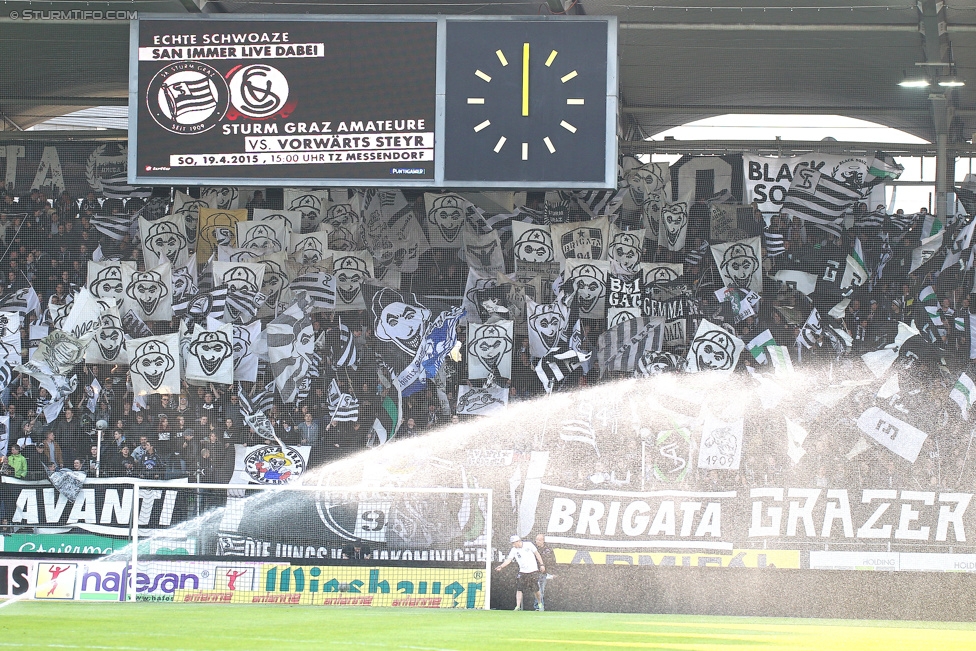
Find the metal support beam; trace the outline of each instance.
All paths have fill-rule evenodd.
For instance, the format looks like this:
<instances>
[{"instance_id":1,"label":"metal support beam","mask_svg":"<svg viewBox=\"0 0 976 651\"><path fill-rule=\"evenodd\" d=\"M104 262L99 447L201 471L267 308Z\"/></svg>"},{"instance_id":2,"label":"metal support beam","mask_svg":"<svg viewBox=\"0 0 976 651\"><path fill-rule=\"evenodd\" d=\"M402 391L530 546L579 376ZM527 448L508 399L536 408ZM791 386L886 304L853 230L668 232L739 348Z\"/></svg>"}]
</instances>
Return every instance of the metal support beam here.
<instances>
[{"instance_id":1,"label":"metal support beam","mask_svg":"<svg viewBox=\"0 0 976 651\"><path fill-rule=\"evenodd\" d=\"M108 106L128 106L128 97L104 97L82 96L5 96L1 98L4 105L9 106L29 105L34 106L80 106L85 107Z\"/></svg>"},{"instance_id":2,"label":"metal support beam","mask_svg":"<svg viewBox=\"0 0 976 651\"><path fill-rule=\"evenodd\" d=\"M913 33L918 31L918 25L892 24L758 24L746 23L732 24L710 23L659 23L637 22L623 22L618 26L622 30L675 31L728 31L751 32L757 31L768 32L854 32L858 33L871 32L904 32Z\"/></svg>"},{"instance_id":3,"label":"metal support beam","mask_svg":"<svg viewBox=\"0 0 976 651\"><path fill-rule=\"evenodd\" d=\"M622 107L622 113L640 115L673 114L800 114L847 115L851 114L872 115L910 115L918 117L931 115L929 109L915 109L849 106L800 106L712 105L642 105Z\"/></svg>"},{"instance_id":4,"label":"metal support beam","mask_svg":"<svg viewBox=\"0 0 976 651\"><path fill-rule=\"evenodd\" d=\"M39 141L61 141L84 140L125 140L128 136L128 131L124 129L110 129L92 130L84 129L78 130L62 129L60 130L32 131L6 132L0 132L0 143L8 142Z\"/></svg>"},{"instance_id":5,"label":"metal support beam","mask_svg":"<svg viewBox=\"0 0 976 651\"><path fill-rule=\"evenodd\" d=\"M661 141L620 141L621 152L637 154L668 154L711 155L732 154L745 152L775 155L787 155L813 153L872 154L879 150L894 156L936 156L938 152L937 144L906 144L875 142L807 141L769 140L761 141L739 140L708 140L692 141L668 139ZM976 146L961 141L946 149L946 156L957 156L976 157Z\"/></svg>"}]
</instances>

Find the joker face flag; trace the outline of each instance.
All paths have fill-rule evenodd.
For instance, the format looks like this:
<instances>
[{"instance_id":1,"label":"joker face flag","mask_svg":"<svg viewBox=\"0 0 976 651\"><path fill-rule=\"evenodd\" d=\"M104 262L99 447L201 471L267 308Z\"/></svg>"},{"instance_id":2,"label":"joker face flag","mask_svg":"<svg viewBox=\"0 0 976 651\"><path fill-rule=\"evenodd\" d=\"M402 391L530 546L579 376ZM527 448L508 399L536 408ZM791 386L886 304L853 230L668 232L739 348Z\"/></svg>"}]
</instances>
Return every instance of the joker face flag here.
<instances>
[{"instance_id":1,"label":"joker face flag","mask_svg":"<svg viewBox=\"0 0 976 651\"><path fill-rule=\"evenodd\" d=\"M546 263L555 261L552 238L549 226L512 221L513 253L517 269L520 262L531 263Z\"/></svg>"},{"instance_id":2,"label":"joker face flag","mask_svg":"<svg viewBox=\"0 0 976 651\"><path fill-rule=\"evenodd\" d=\"M113 306L102 311L99 316L98 331L86 350L85 361L91 364L125 364L129 361L125 346L126 338L118 308Z\"/></svg>"},{"instance_id":3,"label":"joker face flag","mask_svg":"<svg viewBox=\"0 0 976 651\"><path fill-rule=\"evenodd\" d=\"M172 279L170 262L166 260L163 264L143 272L131 271L123 268L123 280L125 287L121 308L123 312L132 311L144 321L162 321L171 319L173 315L172 300Z\"/></svg>"},{"instance_id":4,"label":"joker face flag","mask_svg":"<svg viewBox=\"0 0 976 651\"><path fill-rule=\"evenodd\" d=\"M115 262L103 263L88 261L87 285L89 290L97 299L115 304L120 306L125 294L125 285L123 281L123 269L129 274L135 273L137 269L135 262Z\"/></svg>"},{"instance_id":5,"label":"joker face flag","mask_svg":"<svg viewBox=\"0 0 976 651\"><path fill-rule=\"evenodd\" d=\"M197 227L196 258L198 263L205 263L211 256L218 246L237 246L236 231L236 223L247 220L247 209L225 210L204 208L199 211L200 215Z\"/></svg>"},{"instance_id":6,"label":"joker face flag","mask_svg":"<svg viewBox=\"0 0 976 651\"><path fill-rule=\"evenodd\" d=\"M329 251L328 240L328 234L324 232L316 232L305 235L293 235L291 239L290 251L292 260L299 266L312 266L324 264L326 258L332 255L325 252Z\"/></svg>"},{"instance_id":7,"label":"joker face flag","mask_svg":"<svg viewBox=\"0 0 976 651\"><path fill-rule=\"evenodd\" d=\"M258 344L261 338L261 320L256 320L251 323L243 325L233 324L234 378L239 381L256 381L258 366Z\"/></svg>"},{"instance_id":8,"label":"joker face flag","mask_svg":"<svg viewBox=\"0 0 976 651\"><path fill-rule=\"evenodd\" d=\"M254 208L252 215L253 221L257 223L267 223L272 225L277 229L279 224L284 226L285 230L291 234L301 233L301 221L302 215L300 211L269 209L262 209Z\"/></svg>"},{"instance_id":9,"label":"joker face flag","mask_svg":"<svg viewBox=\"0 0 976 651\"><path fill-rule=\"evenodd\" d=\"M276 315L280 305L291 303L292 295L289 288L290 282L287 267L287 256L284 252L258 258L255 262L264 266L264 274L260 292L267 297L259 315L264 316L272 316Z\"/></svg>"},{"instance_id":10,"label":"joker face flag","mask_svg":"<svg viewBox=\"0 0 976 651\"><path fill-rule=\"evenodd\" d=\"M179 333L136 339L129 342L128 347L130 358L129 368L135 395L140 396L151 394L179 394L180 388Z\"/></svg>"},{"instance_id":11,"label":"joker face flag","mask_svg":"<svg viewBox=\"0 0 976 651\"><path fill-rule=\"evenodd\" d=\"M201 188L200 193L200 198L205 201L214 208L224 210L233 209L237 209L241 202L241 196L238 188L231 186L206 186Z\"/></svg>"},{"instance_id":12,"label":"joker face flag","mask_svg":"<svg viewBox=\"0 0 976 651\"><path fill-rule=\"evenodd\" d=\"M196 199L180 191L176 191L173 206L173 216L177 218L177 221L183 220L186 235L191 249L195 245L199 219L199 213L200 209L215 208L205 199Z\"/></svg>"},{"instance_id":13,"label":"joker face flag","mask_svg":"<svg viewBox=\"0 0 976 651\"><path fill-rule=\"evenodd\" d=\"M621 231L611 226L611 236L608 257L629 272L636 273L640 268L644 245L644 229L632 231Z\"/></svg>"},{"instance_id":14,"label":"joker face flag","mask_svg":"<svg viewBox=\"0 0 976 651\"><path fill-rule=\"evenodd\" d=\"M299 224L292 227L294 232L311 232L320 224L329 202L329 190L312 190L297 188L284 188L283 192L284 206L285 210L300 215Z\"/></svg>"},{"instance_id":15,"label":"joker face flag","mask_svg":"<svg viewBox=\"0 0 976 651\"><path fill-rule=\"evenodd\" d=\"M547 304L541 304L526 298L527 323L530 353L533 357L541 358L558 348L561 340L565 339L566 330L568 326L570 309L569 304L572 300L572 296L567 297L562 293L555 302Z\"/></svg>"},{"instance_id":16,"label":"joker face flag","mask_svg":"<svg viewBox=\"0 0 976 651\"><path fill-rule=\"evenodd\" d=\"M457 340L457 324L463 315L463 310L455 306L439 312L420 302L415 295L402 293L388 288L379 288L372 296L370 303L378 351L384 364L389 370L397 387L408 395L407 389L415 385L420 388L427 378L434 377L445 357Z\"/></svg>"},{"instance_id":17,"label":"joker face flag","mask_svg":"<svg viewBox=\"0 0 976 651\"><path fill-rule=\"evenodd\" d=\"M369 204L364 212L362 233L365 247L384 266L392 266L403 272L411 273L416 271L419 263L419 258L430 248L426 234L411 209L401 209L394 213L382 205L380 201L374 198ZM398 200L395 205L401 205Z\"/></svg>"},{"instance_id":18,"label":"joker face flag","mask_svg":"<svg viewBox=\"0 0 976 651\"><path fill-rule=\"evenodd\" d=\"M261 291L263 285L265 270L265 265L254 262L228 262L214 261L213 266L214 288L226 286L230 290L249 295L254 295Z\"/></svg>"},{"instance_id":19,"label":"joker face flag","mask_svg":"<svg viewBox=\"0 0 976 651\"><path fill-rule=\"evenodd\" d=\"M758 293L762 292L761 240L758 236L735 242L711 245L711 251L726 287L747 289Z\"/></svg>"},{"instance_id":20,"label":"joker face flag","mask_svg":"<svg viewBox=\"0 0 976 651\"><path fill-rule=\"evenodd\" d=\"M645 285L660 284L670 283L676 281L684 274L683 263L641 263L640 268L643 275Z\"/></svg>"},{"instance_id":21,"label":"joker face flag","mask_svg":"<svg viewBox=\"0 0 976 651\"><path fill-rule=\"evenodd\" d=\"M664 205L661 212L661 217L658 244L665 247L670 251L681 251L684 247L689 219L687 202L677 202Z\"/></svg>"},{"instance_id":22,"label":"joker face flag","mask_svg":"<svg viewBox=\"0 0 976 651\"><path fill-rule=\"evenodd\" d=\"M605 300L610 269L610 262L569 260L565 269L566 279L564 286L564 291L574 292L577 305L580 311L579 318L593 318L602 319L605 314Z\"/></svg>"},{"instance_id":23,"label":"joker face flag","mask_svg":"<svg viewBox=\"0 0 976 651\"><path fill-rule=\"evenodd\" d=\"M363 203L364 199L361 195L353 193L351 197L348 192L333 190L326 208L323 211L322 222L317 229L328 233L331 248L335 250L350 251L362 250L364 246L362 235L362 215L364 208ZM397 199L397 193L402 198L402 193L383 192L374 196L382 203L384 198L388 200L392 197L394 204ZM309 233L316 229L306 229L303 219L303 233Z\"/></svg>"},{"instance_id":24,"label":"joker face flag","mask_svg":"<svg viewBox=\"0 0 976 651\"><path fill-rule=\"evenodd\" d=\"M668 163L649 163L630 170L625 176L624 182L630 190L630 199L641 214L643 223L652 241L657 241L662 210L671 200L671 178ZM628 203L625 199L624 209L629 208Z\"/></svg>"},{"instance_id":25,"label":"joker face flag","mask_svg":"<svg viewBox=\"0 0 976 651\"><path fill-rule=\"evenodd\" d=\"M479 379L491 377L497 377L511 378L512 352L514 345L513 339L514 325L512 321L500 321L490 324L468 324L469 335L467 340L469 375L469 379Z\"/></svg>"},{"instance_id":26,"label":"joker face flag","mask_svg":"<svg viewBox=\"0 0 976 651\"><path fill-rule=\"evenodd\" d=\"M465 222L465 218L468 210L474 208L471 203L457 194L435 194L428 193L424 195L425 205L426 223L429 235L430 246L437 248L460 248L462 244L461 232Z\"/></svg>"},{"instance_id":27,"label":"joker face flag","mask_svg":"<svg viewBox=\"0 0 976 651\"><path fill-rule=\"evenodd\" d=\"M264 255L286 251L289 243L290 231L288 231L283 221L279 221L272 223L244 221L236 223L237 233L237 247L244 249L255 250Z\"/></svg>"},{"instance_id":28,"label":"joker face flag","mask_svg":"<svg viewBox=\"0 0 976 651\"><path fill-rule=\"evenodd\" d=\"M745 346L744 342L720 327L706 320L702 319L693 339L687 357L687 369L690 373L710 370L731 373L736 367L739 357Z\"/></svg>"},{"instance_id":29,"label":"joker face flag","mask_svg":"<svg viewBox=\"0 0 976 651\"><path fill-rule=\"evenodd\" d=\"M204 329L197 325L190 342L186 362L186 378L189 382L231 384L234 380L234 330L232 324L223 324L215 330Z\"/></svg>"},{"instance_id":30,"label":"joker face flag","mask_svg":"<svg viewBox=\"0 0 976 651\"><path fill-rule=\"evenodd\" d=\"M185 265L189 259L189 248L190 242L186 235L185 228L185 220L178 216L167 216L152 222L140 217L139 222L144 261L147 268L155 267L168 260L174 268Z\"/></svg>"},{"instance_id":31,"label":"joker face flag","mask_svg":"<svg viewBox=\"0 0 976 651\"><path fill-rule=\"evenodd\" d=\"M373 271L372 256L366 250L361 252L332 252L333 258L334 275L336 280L336 311L365 309L366 305L363 293L363 283L373 277Z\"/></svg>"}]
</instances>

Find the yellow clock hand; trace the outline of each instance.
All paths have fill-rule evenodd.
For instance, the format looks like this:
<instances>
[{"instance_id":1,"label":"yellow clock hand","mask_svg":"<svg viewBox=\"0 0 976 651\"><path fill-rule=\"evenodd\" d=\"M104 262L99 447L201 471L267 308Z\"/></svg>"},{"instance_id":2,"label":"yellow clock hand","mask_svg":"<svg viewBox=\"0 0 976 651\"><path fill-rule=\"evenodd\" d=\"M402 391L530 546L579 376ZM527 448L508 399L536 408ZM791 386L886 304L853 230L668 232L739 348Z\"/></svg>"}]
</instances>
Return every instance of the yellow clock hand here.
<instances>
[{"instance_id":1,"label":"yellow clock hand","mask_svg":"<svg viewBox=\"0 0 976 651\"><path fill-rule=\"evenodd\" d=\"M523 43L523 49L522 72L522 116L529 116L529 56L530 48L529 43Z\"/></svg>"}]
</instances>

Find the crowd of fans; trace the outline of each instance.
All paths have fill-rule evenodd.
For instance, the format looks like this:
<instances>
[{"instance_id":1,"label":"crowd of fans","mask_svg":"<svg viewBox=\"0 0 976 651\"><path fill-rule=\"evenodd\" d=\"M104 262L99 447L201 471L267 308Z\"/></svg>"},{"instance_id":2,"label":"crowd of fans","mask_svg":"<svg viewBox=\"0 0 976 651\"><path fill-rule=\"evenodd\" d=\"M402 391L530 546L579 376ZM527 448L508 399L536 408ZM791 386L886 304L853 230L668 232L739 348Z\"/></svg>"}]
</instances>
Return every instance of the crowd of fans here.
<instances>
[{"instance_id":1,"label":"crowd of fans","mask_svg":"<svg viewBox=\"0 0 976 651\"><path fill-rule=\"evenodd\" d=\"M963 265L944 271L927 263L909 274L910 255L921 239L922 219L883 215L867 224L864 205L855 206L855 226L837 238L802 221L775 215L768 223L755 208L752 225L739 221L746 235L762 235L766 241L762 301L755 315L739 320L713 294L723 284L707 250L709 205L703 199L691 206L685 250L673 252L646 240L643 261L684 263L684 275L676 282L689 287L700 316L730 324L746 343L767 328L778 344L789 348L794 366L837 363L838 372L851 367L857 355L893 343L899 323L926 324L924 356L944 381L969 365L969 320L972 271ZM87 365L78 369L79 386L55 421L49 423L37 407L45 393L31 377L15 372L1 398L9 416L9 449L0 472L20 478L43 478L50 470L65 467L104 477L189 478L206 482L227 483L234 469L234 444L258 444L262 439L243 422L236 386L184 386L180 395L151 395L146 408L135 411L127 367ZM357 368L332 368L327 358L308 399L300 404L283 404L278 397L268 414L278 436L288 445L310 444L312 465L327 462L377 443L370 427L381 411L401 425L396 435L400 439L460 420L454 412L459 386L468 383L466 347L462 345L460 362L448 359L441 381L399 403L393 390L378 381L368 314L343 312L342 323L350 328L359 354ZM86 284L87 264L94 255L141 262L141 247L131 236L118 241L94 229L90 218L97 213L138 214L145 201L71 197L67 192L53 200L36 189L19 198L8 192L0 198L1 263L6 279L0 298L31 285L43 305L65 303L73 291ZM966 432L955 420L941 437L931 437L925 458L912 466L881 449L845 458L844 441L833 441L836 430L828 427L810 447L809 455L796 469L786 457L784 444L764 434L762 422L752 422L740 472L710 471L695 480L704 485L758 485L780 483L784 474L801 473L811 483L875 486L935 486L956 488L970 481ZM777 269L806 269L821 276L825 259L844 259L857 238L874 268L884 259L883 272L850 293L805 296L772 278ZM402 288L419 295L454 296L459 304L469 270L455 249L430 249L415 273L403 273ZM579 469L575 478L581 485L618 484L634 488L647 478L639 447L630 441L595 468ZM545 393L520 324L513 353L510 400L528 399ZM333 422L328 405L328 385L333 378L360 402L358 422ZM825 333L814 334L811 346L797 342L811 307L818 307L824 322L848 333L850 346ZM943 327L934 327L919 298L920 289L936 285ZM338 337L339 314L325 311L313 314L315 336ZM593 365L574 372L558 388L566 390L604 380ZM544 195L530 193L524 214L540 223L548 219ZM584 345L594 351L606 320L583 320ZM39 321L27 312L21 330L23 351L30 349L30 325ZM103 387L92 412L85 389L96 378ZM945 384L924 387L946 411ZM851 299L841 319L830 319L826 313L843 298ZM641 219L622 214L615 219L620 228L639 228ZM178 320L149 324L157 334L176 331ZM278 207L272 197L256 196L247 207ZM242 388L249 395L272 379L266 376ZM747 351L740 359L738 371L758 364ZM418 211L424 211L422 194L407 195ZM504 237L507 265L511 266L511 232ZM570 211L567 219L582 221L590 216ZM950 224L947 239L965 222ZM99 434L97 421L109 424Z\"/></svg>"}]
</instances>

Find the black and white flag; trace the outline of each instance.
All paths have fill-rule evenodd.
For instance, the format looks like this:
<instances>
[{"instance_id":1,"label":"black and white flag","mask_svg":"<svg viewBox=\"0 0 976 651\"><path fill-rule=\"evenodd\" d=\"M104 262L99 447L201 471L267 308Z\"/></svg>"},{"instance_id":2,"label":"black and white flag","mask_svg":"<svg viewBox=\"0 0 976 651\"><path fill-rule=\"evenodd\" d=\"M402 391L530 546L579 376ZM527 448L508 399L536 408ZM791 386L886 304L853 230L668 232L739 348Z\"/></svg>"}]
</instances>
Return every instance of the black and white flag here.
<instances>
[{"instance_id":1,"label":"black and white flag","mask_svg":"<svg viewBox=\"0 0 976 651\"><path fill-rule=\"evenodd\" d=\"M275 383L272 381L263 387L261 391L255 391L252 396L244 392L242 385L239 384L237 391L241 408L241 412L245 417L252 416L257 413L265 413L270 410L274 403L274 399Z\"/></svg>"},{"instance_id":2,"label":"black and white flag","mask_svg":"<svg viewBox=\"0 0 976 651\"><path fill-rule=\"evenodd\" d=\"M261 342L261 335L262 325L260 319L247 324L232 324L233 334L233 380L251 382L256 381L258 370L259 347ZM207 318L207 330L217 330L224 325L219 319Z\"/></svg>"},{"instance_id":3,"label":"black and white flag","mask_svg":"<svg viewBox=\"0 0 976 651\"><path fill-rule=\"evenodd\" d=\"M296 232L308 233L314 231L322 221L328 208L330 194L328 190L316 190L286 187L283 191L283 205L285 210L299 215L299 223L293 225L292 230Z\"/></svg>"},{"instance_id":4,"label":"black and white flag","mask_svg":"<svg viewBox=\"0 0 976 651\"><path fill-rule=\"evenodd\" d=\"M468 200L456 194L437 194L425 193L424 197L425 203L426 221L429 237L430 246L437 248L461 248L463 243L461 236L467 213L476 209Z\"/></svg>"},{"instance_id":5,"label":"black and white flag","mask_svg":"<svg viewBox=\"0 0 976 651\"><path fill-rule=\"evenodd\" d=\"M330 383L328 398L328 404L331 420L334 422L354 422L359 420L359 401L353 395L342 393L335 378L333 378Z\"/></svg>"},{"instance_id":6,"label":"black and white flag","mask_svg":"<svg viewBox=\"0 0 976 651\"><path fill-rule=\"evenodd\" d=\"M130 359L129 367L135 395L140 396L151 394L179 394L181 390L180 381L179 333L135 339L128 343Z\"/></svg>"},{"instance_id":7,"label":"black and white flag","mask_svg":"<svg viewBox=\"0 0 976 651\"><path fill-rule=\"evenodd\" d=\"M526 299L527 322L530 353L533 357L540 358L558 349L561 343L567 339L567 329L569 324L570 306L572 295L568 297L561 293L554 302L546 304L538 303L530 299Z\"/></svg>"},{"instance_id":8,"label":"black and white flag","mask_svg":"<svg viewBox=\"0 0 976 651\"><path fill-rule=\"evenodd\" d=\"M812 167L797 167L794 178L787 192L781 213L811 222L832 235L840 236L843 231L844 214L857 201L861 199L861 194L831 177Z\"/></svg>"},{"instance_id":9,"label":"black and white flag","mask_svg":"<svg viewBox=\"0 0 976 651\"><path fill-rule=\"evenodd\" d=\"M0 364L6 364L12 368L22 363L22 343L20 331L22 318L19 312L0 312L0 350Z\"/></svg>"},{"instance_id":10,"label":"black and white flag","mask_svg":"<svg viewBox=\"0 0 976 651\"><path fill-rule=\"evenodd\" d=\"M372 255L367 251L346 251L344 252L332 252L334 272L336 283L336 304L335 309L340 311L361 310L366 308L365 298L363 294L363 284L374 276Z\"/></svg>"},{"instance_id":11,"label":"black and white flag","mask_svg":"<svg viewBox=\"0 0 976 651\"><path fill-rule=\"evenodd\" d=\"M70 375L73 369L80 363L84 361L85 352L88 342L80 340L61 330L52 330L39 342L29 361L17 369L39 378L45 376L65 376Z\"/></svg>"},{"instance_id":12,"label":"black and white flag","mask_svg":"<svg viewBox=\"0 0 976 651\"><path fill-rule=\"evenodd\" d=\"M513 245L513 255L517 271L520 262L535 263L547 263L555 260L552 237L549 226L513 221L512 225Z\"/></svg>"},{"instance_id":13,"label":"black and white flag","mask_svg":"<svg viewBox=\"0 0 976 651\"><path fill-rule=\"evenodd\" d=\"M658 241L662 209L671 202L672 182L668 163L648 163L631 169L625 174L624 182L629 190L629 196L624 196L623 211L634 210L639 212L648 237L653 243Z\"/></svg>"},{"instance_id":14,"label":"black and white flag","mask_svg":"<svg viewBox=\"0 0 976 651\"><path fill-rule=\"evenodd\" d=\"M536 373L546 392L551 393L557 384L561 383L574 372L582 368L584 363L589 360L590 355L571 348L565 348L557 351L551 352L540 359L536 366Z\"/></svg>"},{"instance_id":15,"label":"black and white flag","mask_svg":"<svg viewBox=\"0 0 976 651\"><path fill-rule=\"evenodd\" d=\"M293 294L301 292L305 293L311 301L314 310L331 310L336 308L336 279L333 274L323 271L307 273L298 277L291 281L290 287Z\"/></svg>"},{"instance_id":16,"label":"black and white flag","mask_svg":"<svg viewBox=\"0 0 976 651\"><path fill-rule=\"evenodd\" d=\"M816 308L813 308L796 339L796 343L808 349L817 345L817 338L823 335L824 332L819 312Z\"/></svg>"},{"instance_id":17,"label":"black and white flag","mask_svg":"<svg viewBox=\"0 0 976 651\"><path fill-rule=\"evenodd\" d=\"M510 389L492 385L479 388L461 384L458 388L457 415L478 415L487 416L495 414L503 410L508 403Z\"/></svg>"},{"instance_id":18,"label":"black and white flag","mask_svg":"<svg viewBox=\"0 0 976 651\"><path fill-rule=\"evenodd\" d=\"M100 301L113 302L120 307L125 293L125 285L123 279L123 270L130 275L137 271L136 263L131 261L119 262L99 262L89 261L87 267L87 286L90 292Z\"/></svg>"},{"instance_id":19,"label":"black and white flag","mask_svg":"<svg viewBox=\"0 0 976 651\"><path fill-rule=\"evenodd\" d=\"M267 223L274 225L283 224L286 230L290 233L293 239L301 230L302 226L301 222L302 216L301 211L271 209L265 208L254 208L252 212L252 219L254 222Z\"/></svg>"},{"instance_id":20,"label":"black and white flag","mask_svg":"<svg viewBox=\"0 0 976 651\"><path fill-rule=\"evenodd\" d=\"M658 234L658 244L670 251L680 251L684 249L689 221L689 212L688 201L664 204L661 211L660 226Z\"/></svg>"},{"instance_id":21,"label":"black and white flag","mask_svg":"<svg viewBox=\"0 0 976 651\"><path fill-rule=\"evenodd\" d=\"M26 287L6 296L0 302L0 310L23 313L28 313L33 312L39 319L41 315L41 306L40 301L33 287Z\"/></svg>"},{"instance_id":22,"label":"black and white flag","mask_svg":"<svg viewBox=\"0 0 976 651\"><path fill-rule=\"evenodd\" d=\"M574 293L580 318L591 318L600 319L605 316L605 309L608 278L610 274L610 263L602 261L591 261L570 259L566 263L564 274L566 281L563 285L563 291Z\"/></svg>"},{"instance_id":23,"label":"black and white flag","mask_svg":"<svg viewBox=\"0 0 976 651\"><path fill-rule=\"evenodd\" d=\"M468 334L467 347L469 355L468 363L469 379L481 379L491 377L497 377L511 378L514 325L513 321L499 321L491 324L468 324Z\"/></svg>"},{"instance_id":24,"label":"black and white flag","mask_svg":"<svg viewBox=\"0 0 976 651\"><path fill-rule=\"evenodd\" d=\"M684 265L681 263L641 263L640 268L644 281L645 286L649 285L670 283L678 280L684 274Z\"/></svg>"},{"instance_id":25,"label":"black and white flag","mask_svg":"<svg viewBox=\"0 0 976 651\"><path fill-rule=\"evenodd\" d=\"M758 293L762 291L762 253L759 236L729 243L711 244L711 251L716 264L719 269L725 287L747 289Z\"/></svg>"},{"instance_id":26,"label":"black and white flag","mask_svg":"<svg viewBox=\"0 0 976 651\"><path fill-rule=\"evenodd\" d=\"M260 308L260 316L275 316L281 307L290 303L293 299L290 283L289 265L287 261L288 257L286 253L277 253L258 258L255 262L264 265L265 271L260 293L266 297Z\"/></svg>"},{"instance_id":27,"label":"black and white flag","mask_svg":"<svg viewBox=\"0 0 976 651\"><path fill-rule=\"evenodd\" d=\"M196 323L187 352L186 367L186 378L188 382L201 384L214 383L229 385L234 381L234 327L230 324L222 324L218 329L209 330Z\"/></svg>"},{"instance_id":28,"label":"black and white flag","mask_svg":"<svg viewBox=\"0 0 976 651\"><path fill-rule=\"evenodd\" d=\"M279 252L288 251L290 232L282 219L274 222L241 221L236 224L238 248L258 251L262 255Z\"/></svg>"},{"instance_id":29,"label":"black and white flag","mask_svg":"<svg viewBox=\"0 0 976 651\"><path fill-rule=\"evenodd\" d=\"M579 259L591 261L605 261L608 255L610 230L608 217L588 221L563 224L552 224L550 227L556 260L563 264L568 260Z\"/></svg>"},{"instance_id":30,"label":"black and white flag","mask_svg":"<svg viewBox=\"0 0 976 651\"><path fill-rule=\"evenodd\" d=\"M311 381L315 368L314 339L310 314L304 301L296 301L267 325L267 337L268 357L277 388L283 400L287 403L293 403L308 396L311 386Z\"/></svg>"},{"instance_id":31,"label":"black and white flag","mask_svg":"<svg viewBox=\"0 0 976 651\"><path fill-rule=\"evenodd\" d=\"M115 240L120 241L130 234L134 223L134 217L127 214L111 215L96 214L91 216L90 223L98 231Z\"/></svg>"},{"instance_id":32,"label":"black and white flag","mask_svg":"<svg viewBox=\"0 0 976 651\"><path fill-rule=\"evenodd\" d=\"M151 222L141 217L139 221L144 260L147 268L155 267L168 260L174 269L187 264L190 258L189 251L190 242L186 235L185 228L185 221L181 216L171 215Z\"/></svg>"},{"instance_id":33,"label":"black and white flag","mask_svg":"<svg viewBox=\"0 0 976 651\"><path fill-rule=\"evenodd\" d=\"M172 294L172 268L169 260L165 259L163 264L143 272L135 271L126 266L122 268L122 276L124 288L121 310L125 312L131 310L144 321L164 321L172 319L173 315Z\"/></svg>"},{"instance_id":34,"label":"black and white flag","mask_svg":"<svg viewBox=\"0 0 976 651\"><path fill-rule=\"evenodd\" d=\"M330 249L328 243L328 234L324 232L315 232L304 235L292 235L290 247L291 260L298 265L300 269L304 267L326 265L331 266L331 253L327 253Z\"/></svg>"},{"instance_id":35,"label":"black and white flag","mask_svg":"<svg viewBox=\"0 0 976 651\"><path fill-rule=\"evenodd\" d=\"M648 351L661 351L665 321L664 317L654 316L628 319L609 329L598 337L596 353L601 378L608 372L631 372L636 369L639 361Z\"/></svg>"},{"instance_id":36,"label":"black and white flag","mask_svg":"<svg viewBox=\"0 0 976 651\"><path fill-rule=\"evenodd\" d=\"M774 257L782 255L786 252L785 241L785 237L784 233L766 229L763 234L767 257Z\"/></svg>"},{"instance_id":37,"label":"black and white flag","mask_svg":"<svg viewBox=\"0 0 976 651\"><path fill-rule=\"evenodd\" d=\"M739 357L745 347L745 342L718 326L703 318L691 343L687 357L687 371L692 372L698 372L711 370L732 373L738 363Z\"/></svg>"},{"instance_id":38,"label":"black and white flag","mask_svg":"<svg viewBox=\"0 0 976 651\"><path fill-rule=\"evenodd\" d=\"M125 344L126 337L121 317L117 307L113 306L103 309L99 316L98 329L93 340L89 344L86 350L85 361L90 364L126 364L128 360Z\"/></svg>"}]
</instances>

